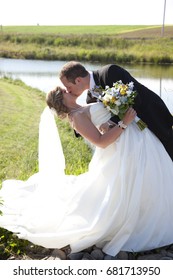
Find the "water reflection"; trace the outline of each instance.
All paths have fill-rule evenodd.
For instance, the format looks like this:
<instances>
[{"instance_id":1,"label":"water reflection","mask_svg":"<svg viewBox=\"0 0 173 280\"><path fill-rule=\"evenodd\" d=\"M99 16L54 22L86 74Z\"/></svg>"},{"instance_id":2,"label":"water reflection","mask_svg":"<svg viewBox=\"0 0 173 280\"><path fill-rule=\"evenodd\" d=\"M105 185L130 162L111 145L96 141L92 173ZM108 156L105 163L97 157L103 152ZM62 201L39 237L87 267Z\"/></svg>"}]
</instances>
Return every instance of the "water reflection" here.
<instances>
[{"instance_id":1,"label":"water reflection","mask_svg":"<svg viewBox=\"0 0 173 280\"><path fill-rule=\"evenodd\" d=\"M49 91L60 83L58 76L59 71L66 62L67 61L52 61L32 60L12 59L8 59L0 58L0 75L1 77L5 75L14 79L20 79L27 84L31 86L39 89L45 92ZM129 71L137 80L155 92L162 98L172 113L173 111L173 66L169 66L141 65L120 65ZM95 63L84 63L85 67L89 70L94 70L99 68L103 64ZM79 98L79 103L85 103L85 94L83 97Z\"/></svg>"}]
</instances>

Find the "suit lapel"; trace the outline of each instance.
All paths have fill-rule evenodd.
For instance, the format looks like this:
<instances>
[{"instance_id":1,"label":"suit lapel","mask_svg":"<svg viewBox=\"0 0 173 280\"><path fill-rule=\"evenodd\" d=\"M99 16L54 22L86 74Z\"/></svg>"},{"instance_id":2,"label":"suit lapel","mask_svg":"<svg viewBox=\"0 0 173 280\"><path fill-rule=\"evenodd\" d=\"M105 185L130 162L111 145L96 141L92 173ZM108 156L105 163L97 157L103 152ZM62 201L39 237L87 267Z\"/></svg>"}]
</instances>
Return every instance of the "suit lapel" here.
<instances>
[{"instance_id":1,"label":"suit lapel","mask_svg":"<svg viewBox=\"0 0 173 280\"><path fill-rule=\"evenodd\" d=\"M99 84L100 86L99 77L98 71L93 71L93 76L95 83L98 87Z\"/></svg>"}]
</instances>

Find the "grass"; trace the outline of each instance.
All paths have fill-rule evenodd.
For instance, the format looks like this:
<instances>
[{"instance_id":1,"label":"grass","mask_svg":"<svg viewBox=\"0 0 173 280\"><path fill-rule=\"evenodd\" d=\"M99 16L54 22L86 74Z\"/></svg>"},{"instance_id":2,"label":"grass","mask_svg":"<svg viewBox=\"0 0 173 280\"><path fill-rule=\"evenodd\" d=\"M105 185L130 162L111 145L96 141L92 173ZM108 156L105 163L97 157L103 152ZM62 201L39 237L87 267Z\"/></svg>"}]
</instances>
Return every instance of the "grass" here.
<instances>
[{"instance_id":1,"label":"grass","mask_svg":"<svg viewBox=\"0 0 173 280\"><path fill-rule=\"evenodd\" d=\"M97 34L101 34L101 35L105 34L109 35L114 34L118 34L131 31L135 31L153 28L160 28L160 26L147 25L82 25L84 26L73 25L67 26L69 25L59 26L43 26L38 25L34 26L1 26L0 32L3 33L9 34L13 33L18 34L62 34L60 35L69 34Z\"/></svg>"},{"instance_id":2,"label":"grass","mask_svg":"<svg viewBox=\"0 0 173 280\"><path fill-rule=\"evenodd\" d=\"M2 121L0 125L1 135L1 146L0 150L1 156L1 162L0 179L3 180L8 178L27 179L28 176L37 171L38 166L37 159L37 147L39 116L44 107L44 99L42 94L28 87L22 86L22 83L18 81L13 82L8 79L2 79L0 82L0 91L1 105L0 116Z\"/></svg>"}]
</instances>

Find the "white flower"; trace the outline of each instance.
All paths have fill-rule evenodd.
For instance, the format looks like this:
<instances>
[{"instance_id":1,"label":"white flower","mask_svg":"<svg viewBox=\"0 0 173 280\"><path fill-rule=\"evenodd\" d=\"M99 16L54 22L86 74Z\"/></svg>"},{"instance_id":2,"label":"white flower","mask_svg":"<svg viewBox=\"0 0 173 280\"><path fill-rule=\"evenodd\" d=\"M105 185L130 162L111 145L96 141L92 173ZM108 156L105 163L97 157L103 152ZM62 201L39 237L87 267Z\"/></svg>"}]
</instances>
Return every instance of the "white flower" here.
<instances>
[{"instance_id":1,"label":"white flower","mask_svg":"<svg viewBox=\"0 0 173 280\"><path fill-rule=\"evenodd\" d=\"M116 100L115 103L117 106L120 106L121 104L120 100Z\"/></svg>"},{"instance_id":2,"label":"white flower","mask_svg":"<svg viewBox=\"0 0 173 280\"><path fill-rule=\"evenodd\" d=\"M112 97L108 94L106 94L103 98L103 100L108 102L109 101L110 101Z\"/></svg>"},{"instance_id":3,"label":"white flower","mask_svg":"<svg viewBox=\"0 0 173 280\"><path fill-rule=\"evenodd\" d=\"M128 87L129 85L129 89L133 90L134 86L134 82L130 81L132 82L129 82Z\"/></svg>"},{"instance_id":4,"label":"white flower","mask_svg":"<svg viewBox=\"0 0 173 280\"><path fill-rule=\"evenodd\" d=\"M117 81L119 82L114 83L113 82L113 87L117 86L117 83L120 84L122 84L122 80Z\"/></svg>"},{"instance_id":5,"label":"white flower","mask_svg":"<svg viewBox=\"0 0 173 280\"><path fill-rule=\"evenodd\" d=\"M132 91L131 90L127 90L127 93L126 91L128 98L132 93Z\"/></svg>"}]
</instances>

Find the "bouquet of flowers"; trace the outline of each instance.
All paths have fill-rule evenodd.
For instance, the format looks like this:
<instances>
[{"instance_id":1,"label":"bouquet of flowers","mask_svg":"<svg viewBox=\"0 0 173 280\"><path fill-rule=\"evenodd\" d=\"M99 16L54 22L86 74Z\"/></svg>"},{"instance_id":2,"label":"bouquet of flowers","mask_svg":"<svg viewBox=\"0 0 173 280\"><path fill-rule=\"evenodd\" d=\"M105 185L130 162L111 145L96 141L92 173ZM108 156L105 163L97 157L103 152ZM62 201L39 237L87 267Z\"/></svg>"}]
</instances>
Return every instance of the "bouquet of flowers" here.
<instances>
[{"instance_id":1,"label":"bouquet of flowers","mask_svg":"<svg viewBox=\"0 0 173 280\"><path fill-rule=\"evenodd\" d=\"M106 88L102 90L102 87L98 86L93 89L92 94L95 97L102 101L106 108L114 115L118 115L119 118L122 119L124 115L128 108L132 106L134 104L134 100L137 94L137 92L133 90L134 86L133 82L129 82L128 84L123 84L121 80L113 84L113 87L106 86ZM142 120L137 117L136 116L135 120L140 130L142 130L148 126L142 121Z\"/></svg>"}]
</instances>

